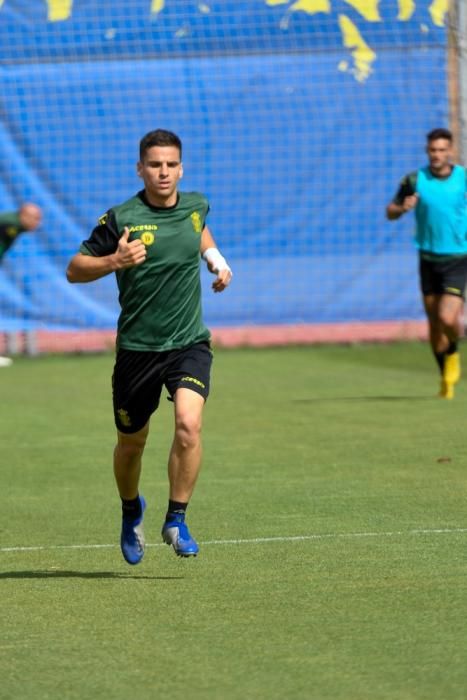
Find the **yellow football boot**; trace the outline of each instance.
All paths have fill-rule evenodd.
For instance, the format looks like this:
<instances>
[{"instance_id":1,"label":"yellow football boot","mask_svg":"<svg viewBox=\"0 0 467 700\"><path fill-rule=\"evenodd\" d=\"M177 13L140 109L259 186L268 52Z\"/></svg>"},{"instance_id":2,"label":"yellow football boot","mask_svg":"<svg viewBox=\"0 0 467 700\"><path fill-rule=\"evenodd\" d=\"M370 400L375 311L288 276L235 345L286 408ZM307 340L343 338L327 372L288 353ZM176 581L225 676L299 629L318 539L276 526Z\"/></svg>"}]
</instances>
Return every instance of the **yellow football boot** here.
<instances>
[{"instance_id":1,"label":"yellow football boot","mask_svg":"<svg viewBox=\"0 0 467 700\"><path fill-rule=\"evenodd\" d=\"M461 375L460 358L459 352L455 352L445 356L443 373L441 383L441 387L439 395L441 398L448 399L454 398L454 386L459 380Z\"/></svg>"},{"instance_id":2,"label":"yellow football boot","mask_svg":"<svg viewBox=\"0 0 467 700\"><path fill-rule=\"evenodd\" d=\"M439 394L439 397L445 399L453 399L454 397L454 385L447 382L446 380L442 379L441 382L441 386Z\"/></svg>"},{"instance_id":3,"label":"yellow football boot","mask_svg":"<svg viewBox=\"0 0 467 700\"><path fill-rule=\"evenodd\" d=\"M460 360L460 356L459 352L454 352L454 353L445 355L443 374L443 379L447 382L451 384L455 384L459 381L461 374Z\"/></svg>"}]
</instances>

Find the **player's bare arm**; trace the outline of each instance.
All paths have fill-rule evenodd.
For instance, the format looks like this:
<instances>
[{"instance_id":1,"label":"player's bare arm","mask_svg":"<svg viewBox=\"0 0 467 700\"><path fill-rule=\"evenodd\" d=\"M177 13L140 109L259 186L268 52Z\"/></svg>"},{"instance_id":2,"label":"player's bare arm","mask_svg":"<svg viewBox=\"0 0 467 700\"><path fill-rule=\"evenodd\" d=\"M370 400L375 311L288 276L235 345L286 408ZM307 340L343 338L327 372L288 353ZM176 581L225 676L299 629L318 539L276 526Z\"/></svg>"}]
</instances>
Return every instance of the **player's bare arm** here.
<instances>
[{"instance_id":1,"label":"player's bare arm","mask_svg":"<svg viewBox=\"0 0 467 700\"><path fill-rule=\"evenodd\" d=\"M206 260L209 271L217 275L212 285L213 292L221 292L229 285L232 278L232 272L224 257L222 256L217 247L209 228L205 226L202 232L201 237L200 249L202 257Z\"/></svg>"},{"instance_id":2,"label":"player's bare arm","mask_svg":"<svg viewBox=\"0 0 467 700\"><path fill-rule=\"evenodd\" d=\"M398 219L406 213L410 211L415 208L418 200L418 194L414 194L408 196L404 198L403 202L400 204L393 202L389 203L386 209L387 218L390 220L394 220Z\"/></svg>"},{"instance_id":3,"label":"player's bare arm","mask_svg":"<svg viewBox=\"0 0 467 700\"><path fill-rule=\"evenodd\" d=\"M67 278L70 283L82 283L94 281L120 269L131 267L138 265L144 262L146 258L146 248L140 239L129 241L129 231L126 227L119 241L116 252L107 256L98 257L77 253L71 260L67 269Z\"/></svg>"}]
</instances>

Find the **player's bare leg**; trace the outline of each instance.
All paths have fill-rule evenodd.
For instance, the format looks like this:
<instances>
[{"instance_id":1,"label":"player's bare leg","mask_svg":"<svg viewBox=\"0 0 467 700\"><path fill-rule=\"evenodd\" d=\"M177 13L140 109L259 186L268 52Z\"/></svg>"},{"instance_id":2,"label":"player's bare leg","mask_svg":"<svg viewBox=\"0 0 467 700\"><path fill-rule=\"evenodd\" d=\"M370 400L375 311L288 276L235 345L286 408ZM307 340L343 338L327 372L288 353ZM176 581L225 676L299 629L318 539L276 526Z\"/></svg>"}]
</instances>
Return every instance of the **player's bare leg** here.
<instances>
[{"instance_id":1,"label":"player's bare leg","mask_svg":"<svg viewBox=\"0 0 467 700\"><path fill-rule=\"evenodd\" d=\"M430 343L441 372L441 382L440 397L451 400L454 396L454 386L460 378L460 357L457 344L460 336L461 319L463 310L463 298L454 295L447 294L443 295L431 295L423 297L429 323Z\"/></svg>"},{"instance_id":2,"label":"player's bare leg","mask_svg":"<svg viewBox=\"0 0 467 700\"><path fill-rule=\"evenodd\" d=\"M143 455L149 428L149 422L139 431L132 434L118 433L117 444L114 451L114 473L118 489L122 502L122 520L121 543L122 554L127 562L131 564L138 564L144 556L144 534L142 526L143 516L146 504L138 489Z\"/></svg>"},{"instance_id":3,"label":"player's bare leg","mask_svg":"<svg viewBox=\"0 0 467 700\"><path fill-rule=\"evenodd\" d=\"M445 394L445 398L453 398L454 394L454 385L459 381L461 373L460 358L458 347L463 309L463 298L455 295L446 294L441 296L439 306L439 317L443 326L444 332L449 341L449 345L445 355L442 392Z\"/></svg>"},{"instance_id":4,"label":"player's bare leg","mask_svg":"<svg viewBox=\"0 0 467 700\"><path fill-rule=\"evenodd\" d=\"M176 553L181 556L192 556L197 554L199 549L197 544L190 534L185 522L185 512L194 489L201 465L202 449L201 439L202 415L204 404L204 397L189 389L181 388L176 391L174 398L175 414L175 432L168 463L168 473L170 489L169 494L169 508L162 531L163 540L168 544L172 544Z\"/></svg>"},{"instance_id":5,"label":"player's bare leg","mask_svg":"<svg viewBox=\"0 0 467 700\"><path fill-rule=\"evenodd\" d=\"M142 429L135 433L128 434L117 431L117 444L114 451L114 474L120 496L122 499L129 500L136 498L138 494L138 488L141 471L142 458L149 430L149 421Z\"/></svg>"},{"instance_id":6,"label":"player's bare leg","mask_svg":"<svg viewBox=\"0 0 467 700\"><path fill-rule=\"evenodd\" d=\"M200 470L202 453L201 437L202 417L204 406L204 398L199 394L189 389L181 388L176 391L174 398L175 416L175 432L168 463L168 472L170 488L170 499L189 502Z\"/></svg>"}]
</instances>

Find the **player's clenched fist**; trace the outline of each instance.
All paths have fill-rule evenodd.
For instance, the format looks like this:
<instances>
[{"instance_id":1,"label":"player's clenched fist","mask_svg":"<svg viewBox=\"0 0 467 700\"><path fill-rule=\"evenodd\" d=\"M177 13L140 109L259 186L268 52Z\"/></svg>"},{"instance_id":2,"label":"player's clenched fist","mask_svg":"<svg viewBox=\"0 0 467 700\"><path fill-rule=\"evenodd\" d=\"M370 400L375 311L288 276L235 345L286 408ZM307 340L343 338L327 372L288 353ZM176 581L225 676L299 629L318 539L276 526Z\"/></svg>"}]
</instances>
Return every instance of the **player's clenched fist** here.
<instances>
[{"instance_id":1,"label":"player's clenched fist","mask_svg":"<svg viewBox=\"0 0 467 700\"><path fill-rule=\"evenodd\" d=\"M116 257L120 268L126 268L141 264L145 261L147 253L145 246L139 238L129 241L129 237L130 233L128 227L125 227L122 235L119 241L116 253Z\"/></svg>"},{"instance_id":2,"label":"player's clenched fist","mask_svg":"<svg viewBox=\"0 0 467 700\"><path fill-rule=\"evenodd\" d=\"M218 271L216 280L212 284L212 289L216 292L221 292L229 285L232 278L232 270L228 267Z\"/></svg>"},{"instance_id":3,"label":"player's clenched fist","mask_svg":"<svg viewBox=\"0 0 467 700\"><path fill-rule=\"evenodd\" d=\"M405 212L412 210L417 204L418 200L418 195L416 192L415 194L405 197L403 202L402 207Z\"/></svg>"}]
</instances>

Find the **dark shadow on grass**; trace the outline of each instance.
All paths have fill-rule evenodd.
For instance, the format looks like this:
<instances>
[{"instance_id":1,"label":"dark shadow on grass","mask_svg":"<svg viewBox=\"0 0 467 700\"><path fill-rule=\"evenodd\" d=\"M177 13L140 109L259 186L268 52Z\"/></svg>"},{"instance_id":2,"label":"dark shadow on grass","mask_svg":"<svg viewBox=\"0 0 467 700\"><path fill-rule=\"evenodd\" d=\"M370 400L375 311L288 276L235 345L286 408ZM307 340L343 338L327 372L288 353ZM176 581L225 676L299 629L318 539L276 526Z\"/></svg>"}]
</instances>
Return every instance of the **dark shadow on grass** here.
<instances>
[{"instance_id":1,"label":"dark shadow on grass","mask_svg":"<svg viewBox=\"0 0 467 700\"><path fill-rule=\"evenodd\" d=\"M37 570L31 571L22 571L0 572L0 580L5 579L48 579L71 578L78 578L91 580L102 579L118 579L123 580L128 579L139 580L183 580L185 576L159 576L137 575L129 573L120 573L108 571L92 572L86 572L66 570L57 571Z\"/></svg>"},{"instance_id":2,"label":"dark shadow on grass","mask_svg":"<svg viewBox=\"0 0 467 700\"><path fill-rule=\"evenodd\" d=\"M343 401L341 402L349 401L354 402L363 401L412 401L429 400L431 401L437 398L436 396L423 395L423 396L412 395L410 396L352 396L318 397L304 398L290 399L294 403L313 403L330 402Z\"/></svg>"}]
</instances>

